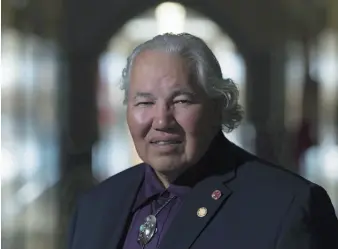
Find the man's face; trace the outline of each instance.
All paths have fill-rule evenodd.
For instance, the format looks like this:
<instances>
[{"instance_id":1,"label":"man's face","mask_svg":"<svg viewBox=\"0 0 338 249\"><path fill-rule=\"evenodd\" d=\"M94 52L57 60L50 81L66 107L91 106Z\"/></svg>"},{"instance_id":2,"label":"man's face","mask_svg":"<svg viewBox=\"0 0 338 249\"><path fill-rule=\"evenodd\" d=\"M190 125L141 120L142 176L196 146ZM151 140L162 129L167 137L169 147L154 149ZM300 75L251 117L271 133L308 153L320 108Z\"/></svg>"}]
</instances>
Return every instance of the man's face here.
<instances>
[{"instance_id":1,"label":"man's face","mask_svg":"<svg viewBox=\"0 0 338 249\"><path fill-rule=\"evenodd\" d=\"M211 141L220 129L220 116L214 101L210 99L199 85L191 80L190 73L185 61L180 56L160 51L147 50L138 55L135 60L131 73L127 105L127 121L135 146L140 158L146 163L153 167L155 171L165 174L171 174L175 172L183 172L186 168L196 164L205 153L209 146Z\"/></svg>"}]
</instances>

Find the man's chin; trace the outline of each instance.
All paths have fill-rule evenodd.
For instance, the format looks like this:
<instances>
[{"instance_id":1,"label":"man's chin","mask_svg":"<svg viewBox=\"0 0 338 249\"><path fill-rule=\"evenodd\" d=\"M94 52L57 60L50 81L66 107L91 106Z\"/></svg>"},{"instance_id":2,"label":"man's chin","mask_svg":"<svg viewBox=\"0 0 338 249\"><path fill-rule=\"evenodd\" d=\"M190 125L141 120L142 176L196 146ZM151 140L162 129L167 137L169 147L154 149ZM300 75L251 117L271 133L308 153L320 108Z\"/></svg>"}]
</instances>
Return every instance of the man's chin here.
<instances>
[{"instance_id":1,"label":"man's chin","mask_svg":"<svg viewBox=\"0 0 338 249\"><path fill-rule=\"evenodd\" d=\"M166 176L170 178L175 178L179 176L182 172L184 172L187 167L187 166L185 163L177 161L171 160L158 160L151 165L154 170L158 173L164 176Z\"/></svg>"},{"instance_id":2,"label":"man's chin","mask_svg":"<svg viewBox=\"0 0 338 249\"><path fill-rule=\"evenodd\" d=\"M182 167L178 165L168 164L170 165L164 164L157 164L155 165L151 165L154 170L159 173L166 175L174 173L182 170L183 167Z\"/></svg>"}]
</instances>

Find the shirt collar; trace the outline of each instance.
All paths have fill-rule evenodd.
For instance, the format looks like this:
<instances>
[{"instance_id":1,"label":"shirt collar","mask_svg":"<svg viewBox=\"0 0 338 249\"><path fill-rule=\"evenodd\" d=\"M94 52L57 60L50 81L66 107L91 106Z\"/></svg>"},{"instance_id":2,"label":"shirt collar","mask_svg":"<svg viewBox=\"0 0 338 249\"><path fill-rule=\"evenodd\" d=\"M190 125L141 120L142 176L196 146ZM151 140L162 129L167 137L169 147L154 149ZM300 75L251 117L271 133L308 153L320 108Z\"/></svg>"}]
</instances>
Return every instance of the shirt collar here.
<instances>
[{"instance_id":1,"label":"shirt collar","mask_svg":"<svg viewBox=\"0 0 338 249\"><path fill-rule=\"evenodd\" d=\"M132 211L134 212L142 206L149 200L161 195L166 192L169 192L170 195L174 195L178 197L178 198L182 198L187 194L190 192L191 188L190 186L178 185L174 184L170 184L168 188L166 189L161 183L153 169L148 165L147 164L144 173L144 180L136 199L134 206Z\"/></svg>"}]
</instances>

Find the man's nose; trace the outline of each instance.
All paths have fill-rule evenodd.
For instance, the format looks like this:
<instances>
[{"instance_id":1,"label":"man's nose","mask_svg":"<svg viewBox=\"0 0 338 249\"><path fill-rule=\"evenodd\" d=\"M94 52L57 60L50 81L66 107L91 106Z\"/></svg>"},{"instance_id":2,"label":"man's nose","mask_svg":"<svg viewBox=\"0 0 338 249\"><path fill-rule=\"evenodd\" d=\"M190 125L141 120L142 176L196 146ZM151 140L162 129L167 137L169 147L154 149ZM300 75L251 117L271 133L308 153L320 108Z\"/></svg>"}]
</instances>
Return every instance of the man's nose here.
<instances>
[{"instance_id":1,"label":"man's nose","mask_svg":"<svg viewBox=\"0 0 338 249\"><path fill-rule=\"evenodd\" d=\"M169 107L171 106L163 105L158 105L155 109L155 111L153 121L153 127L155 130L159 130L164 131L173 129L175 125L175 119L173 114L173 110Z\"/></svg>"}]
</instances>

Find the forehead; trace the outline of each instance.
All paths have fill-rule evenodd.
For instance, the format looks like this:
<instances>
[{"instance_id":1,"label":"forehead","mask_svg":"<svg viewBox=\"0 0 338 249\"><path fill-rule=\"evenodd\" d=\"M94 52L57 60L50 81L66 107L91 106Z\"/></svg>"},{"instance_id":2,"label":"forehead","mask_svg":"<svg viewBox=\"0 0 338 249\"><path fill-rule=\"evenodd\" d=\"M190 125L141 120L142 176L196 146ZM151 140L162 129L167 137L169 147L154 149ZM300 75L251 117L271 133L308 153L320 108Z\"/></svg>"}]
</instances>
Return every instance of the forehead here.
<instances>
[{"instance_id":1,"label":"forehead","mask_svg":"<svg viewBox=\"0 0 338 249\"><path fill-rule=\"evenodd\" d=\"M147 50L140 53L135 59L131 72L131 83L136 83L143 80L149 81L163 79L180 79L187 78L188 74L188 69L184 59L178 55L168 53L164 51L151 50Z\"/></svg>"}]
</instances>

